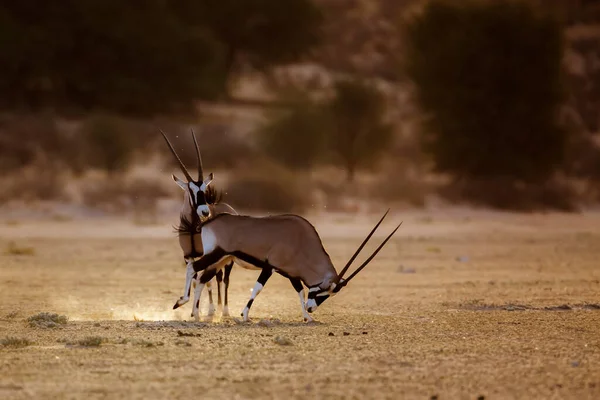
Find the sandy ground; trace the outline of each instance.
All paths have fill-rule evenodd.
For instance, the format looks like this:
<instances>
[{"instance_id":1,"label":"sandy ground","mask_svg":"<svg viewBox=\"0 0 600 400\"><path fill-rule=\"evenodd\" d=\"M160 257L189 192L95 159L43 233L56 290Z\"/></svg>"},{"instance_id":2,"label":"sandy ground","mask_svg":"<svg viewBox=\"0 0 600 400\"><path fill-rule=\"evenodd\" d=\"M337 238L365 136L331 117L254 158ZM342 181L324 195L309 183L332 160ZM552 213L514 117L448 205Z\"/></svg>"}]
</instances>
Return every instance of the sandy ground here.
<instances>
[{"instance_id":1,"label":"sandy ground","mask_svg":"<svg viewBox=\"0 0 600 400\"><path fill-rule=\"evenodd\" d=\"M385 398L446 399L600 399L600 213L521 215L464 211L443 213L412 212L391 214L365 255L401 219L404 226L374 262L340 294L324 303L314 315L319 323L303 324L296 294L287 280L275 275L254 303L251 323L241 324L228 317L198 323L189 321L191 303L176 311L170 309L183 289L184 267L170 225L140 226L120 220L0 222L0 341L8 345L0 346L0 399L13 399L194 398L341 399ZM378 218L374 215L357 218L346 216L311 216L338 271ZM232 274L230 310L238 316L259 273L235 268ZM31 327L26 318L41 312L55 312L69 317L69 323L53 328ZM9 346L8 337L30 340L26 347ZM90 342L88 336L98 336L102 342L98 347L80 345Z\"/></svg>"}]
</instances>

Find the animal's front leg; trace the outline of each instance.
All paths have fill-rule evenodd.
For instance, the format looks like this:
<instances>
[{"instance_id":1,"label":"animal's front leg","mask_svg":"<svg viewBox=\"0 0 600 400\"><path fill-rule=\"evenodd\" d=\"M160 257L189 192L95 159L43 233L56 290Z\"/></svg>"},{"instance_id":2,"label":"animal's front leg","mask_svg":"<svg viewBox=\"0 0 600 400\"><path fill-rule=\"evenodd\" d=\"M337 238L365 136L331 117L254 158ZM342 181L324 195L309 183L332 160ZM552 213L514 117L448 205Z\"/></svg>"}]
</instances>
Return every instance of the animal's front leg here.
<instances>
[{"instance_id":1,"label":"animal's front leg","mask_svg":"<svg viewBox=\"0 0 600 400\"><path fill-rule=\"evenodd\" d=\"M193 267L193 259L186 259L186 280L184 290L184 295L178 299L172 309L176 309L187 303L189 301L189 297L192 281L195 274Z\"/></svg>"},{"instance_id":2,"label":"animal's front leg","mask_svg":"<svg viewBox=\"0 0 600 400\"><path fill-rule=\"evenodd\" d=\"M273 269L269 267L264 267L252 291L251 297L248 302L241 314L245 323L249 320L248 314L254 300L257 295L261 292L269 278L272 276Z\"/></svg>"},{"instance_id":3,"label":"animal's front leg","mask_svg":"<svg viewBox=\"0 0 600 400\"><path fill-rule=\"evenodd\" d=\"M304 287L300 279L294 278L290 278L290 281L297 292L300 300L302 311L303 317L305 322L312 322L313 318L310 316L306 310L305 298L305 294Z\"/></svg>"},{"instance_id":4,"label":"animal's front leg","mask_svg":"<svg viewBox=\"0 0 600 400\"><path fill-rule=\"evenodd\" d=\"M204 287L214 276L216 271L214 270L205 270L198 279L199 281L196 286L194 294L194 303L192 312L191 316L196 320L199 320L199 308L201 296L201 293Z\"/></svg>"}]
</instances>

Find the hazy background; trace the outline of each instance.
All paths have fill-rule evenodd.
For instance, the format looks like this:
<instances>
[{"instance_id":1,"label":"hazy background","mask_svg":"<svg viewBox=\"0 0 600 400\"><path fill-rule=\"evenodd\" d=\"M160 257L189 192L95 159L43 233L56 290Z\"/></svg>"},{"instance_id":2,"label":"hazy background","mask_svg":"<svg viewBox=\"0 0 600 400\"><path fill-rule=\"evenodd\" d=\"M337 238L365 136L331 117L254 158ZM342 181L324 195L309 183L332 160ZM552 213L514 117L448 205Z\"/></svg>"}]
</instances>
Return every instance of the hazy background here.
<instances>
[{"instance_id":1,"label":"hazy background","mask_svg":"<svg viewBox=\"0 0 600 400\"><path fill-rule=\"evenodd\" d=\"M584 0L493 1L345 0L160 0L130 1L100 0L48 2L21 1L0 4L0 212L7 217L48 216L57 220L96 215L128 214L141 223L152 223L162 215L173 216L182 194L170 178L171 171L180 174L156 127L166 130L191 171L195 169L190 127L199 135L205 169L216 173L215 185L225 193L225 200L243 212L368 212L386 207L438 207L453 203L523 211L555 209L573 211L596 206L600 198L600 1Z\"/></svg>"}]
</instances>

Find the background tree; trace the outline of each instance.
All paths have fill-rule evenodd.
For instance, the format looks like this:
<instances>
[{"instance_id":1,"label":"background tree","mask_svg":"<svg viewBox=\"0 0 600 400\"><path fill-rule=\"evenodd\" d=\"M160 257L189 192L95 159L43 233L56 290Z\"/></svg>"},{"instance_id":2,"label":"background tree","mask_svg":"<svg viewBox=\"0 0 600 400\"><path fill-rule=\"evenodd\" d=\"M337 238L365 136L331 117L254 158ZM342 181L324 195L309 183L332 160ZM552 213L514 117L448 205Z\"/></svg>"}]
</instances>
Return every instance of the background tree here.
<instances>
[{"instance_id":1,"label":"background tree","mask_svg":"<svg viewBox=\"0 0 600 400\"><path fill-rule=\"evenodd\" d=\"M61 112L99 110L138 115L162 112L187 112L194 108L194 100L212 98L223 90L224 82L222 48L207 28L166 1L123 2L114 0L65 1L39 3L27 0L19 2L5 2L0 9L0 108L33 111L47 109ZM196 1L182 0L177 2L182 7Z\"/></svg>"},{"instance_id":2,"label":"background tree","mask_svg":"<svg viewBox=\"0 0 600 400\"><path fill-rule=\"evenodd\" d=\"M346 169L348 182L353 181L357 167L369 164L379 157L391 141L393 130L391 125L383 122L386 106L385 97L373 86L360 80L338 80L334 85L335 95L327 107L330 120L329 142L331 150L341 165Z\"/></svg>"},{"instance_id":3,"label":"background tree","mask_svg":"<svg viewBox=\"0 0 600 400\"><path fill-rule=\"evenodd\" d=\"M460 179L504 179L509 182L518 181L528 183L542 182L550 177L562 161L567 133L558 126L557 111L563 100L561 69L563 46L561 27L549 16L537 12L527 4L518 2L495 2L450 4L444 1L434 1L427 4L422 13L410 20L406 27L406 72L415 84L417 101L426 117L422 146L433 158L437 170L450 173Z\"/></svg>"},{"instance_id":4,"label":"background tree","mask_svg":"<svg viewBox=\"0 0 600 400\"><path fill-rule=\"evenodd\" d=\"M86 155L88 165L103 169L112 174L126 168L131 160L135 146L131 136L128 135L122 130L123 124L119 122L118 118L111 116L96 115L87 121L83 129L85 147L84 152Z\"/></svg>"},{"instance_id":5,"label":"background tree","mask_svg":"<svg viewBox=\"0 0 600 400\"><path fill-rule=\"evenodd\" d=\"M243 1L233 0L202 0L197 3L202 11L198 13L188 13L192 15L203 15L202 21L213 33L225 50L225 76L227 81L241 66L249 66L262 72L272 66L298 60L319 42L321 22L323 18L320 9L310 0L247 0Z\"/></svg>"},{"instance_id":6,"label":"background tree","mask_svg":"<svg viewBox=\"0 0 600 400\"><path fill-rule=\"evenodd\" d=\"M312 102L308 99L303 99L301 102L296 102L292 109L284 110L277 110L271 113L267 123L260 128L258 132L259 145L267 155L276 161L293 169L308 169L314 165L323 154L327 130L325 123L325 116L319 105Z\"/></svg>"}]
</instances>

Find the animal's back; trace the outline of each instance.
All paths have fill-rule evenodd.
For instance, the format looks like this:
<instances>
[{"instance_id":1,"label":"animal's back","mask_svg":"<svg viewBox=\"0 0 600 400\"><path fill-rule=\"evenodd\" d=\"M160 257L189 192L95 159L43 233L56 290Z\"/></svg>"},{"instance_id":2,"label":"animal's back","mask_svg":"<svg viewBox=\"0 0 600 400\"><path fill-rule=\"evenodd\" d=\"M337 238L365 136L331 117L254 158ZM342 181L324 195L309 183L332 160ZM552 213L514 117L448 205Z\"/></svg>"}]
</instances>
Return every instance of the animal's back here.
<instances>
[{"instance_id":1,"label":"animal's back","mask_svg":"<svg viewBox=\"0 0 600 400\"><path fill-rule=\"evenodd\" d=\"M225 214L215 218L214 222L205 227L212 229L217 234L220 246L227 252L234 252L238 251L268 263L291 277L301 277L308 286L319 284L324 280L331 280L337 275L327 252L324 250L319 236L314 227L305 219L296 215L282 215L261 217L240 216Z\"/></svg>"}]
</instances>

